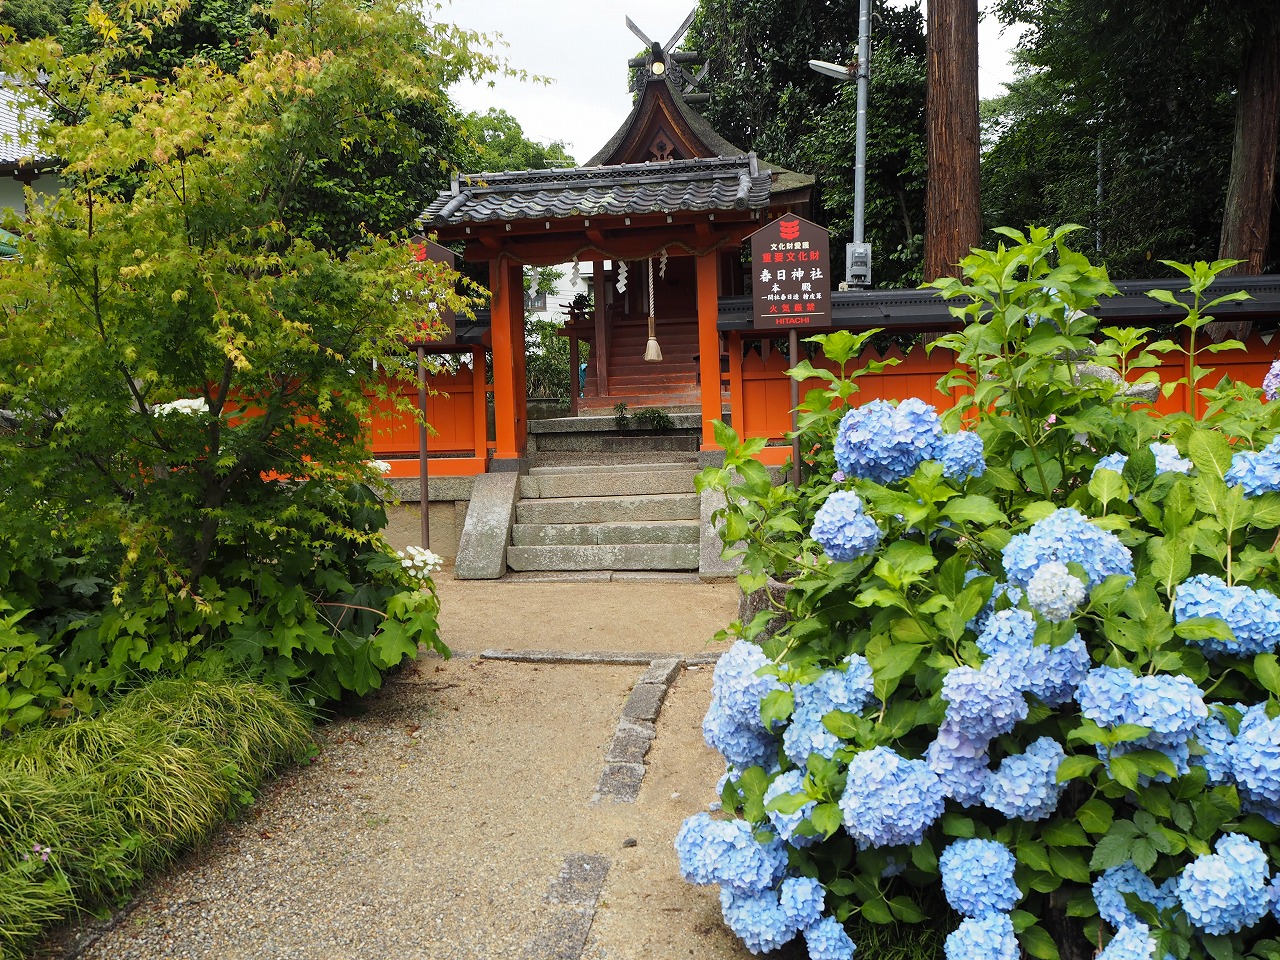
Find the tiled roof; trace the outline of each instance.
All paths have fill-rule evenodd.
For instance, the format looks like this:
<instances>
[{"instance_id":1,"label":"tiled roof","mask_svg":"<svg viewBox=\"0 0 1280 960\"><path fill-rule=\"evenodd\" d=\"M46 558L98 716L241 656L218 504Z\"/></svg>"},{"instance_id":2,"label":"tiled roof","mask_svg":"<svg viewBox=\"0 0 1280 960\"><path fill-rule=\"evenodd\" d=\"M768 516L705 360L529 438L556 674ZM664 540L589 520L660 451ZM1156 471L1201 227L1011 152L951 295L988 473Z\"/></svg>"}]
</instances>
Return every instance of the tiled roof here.
<instances>
[{"instance_id":1,"label":"tiled roof","mask_svg":"<svg viewBox=\"0 0 1280 960\"><path fill-rule=\"evenodd\" d=\"M455 180L452 190L442 191L420 216L425 227L451 224L673 212L762 209L769 205L772 177L770 170L761 168L754 154L737 156L552 170L466 175Z\"/></svg>"}]
</instances>

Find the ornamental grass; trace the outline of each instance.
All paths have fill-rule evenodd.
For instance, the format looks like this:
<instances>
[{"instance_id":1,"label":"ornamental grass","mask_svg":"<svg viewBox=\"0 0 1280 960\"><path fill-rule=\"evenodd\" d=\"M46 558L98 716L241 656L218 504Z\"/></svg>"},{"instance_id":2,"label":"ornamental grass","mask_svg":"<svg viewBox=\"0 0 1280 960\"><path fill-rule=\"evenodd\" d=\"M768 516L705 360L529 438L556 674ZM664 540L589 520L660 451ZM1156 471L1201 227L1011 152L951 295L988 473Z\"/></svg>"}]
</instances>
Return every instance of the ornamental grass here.
<instances>
[{"instance_id":1,"label":"ornamental grass","mask_svg":"<svg viewBox=\"0 0 1280 960\"><path fill-rule=\"evenodd\" d=\"M299 707L260 685L246 682L187 680L157 680L128 694L96 716L22 733L0 743L0 959L18 958L49 923L78 911L111 906L151 871L208 838L224 822L252 799L252 791L275 769L304 755L312 746L309 719Z\"/></svg>"}]
</instances>

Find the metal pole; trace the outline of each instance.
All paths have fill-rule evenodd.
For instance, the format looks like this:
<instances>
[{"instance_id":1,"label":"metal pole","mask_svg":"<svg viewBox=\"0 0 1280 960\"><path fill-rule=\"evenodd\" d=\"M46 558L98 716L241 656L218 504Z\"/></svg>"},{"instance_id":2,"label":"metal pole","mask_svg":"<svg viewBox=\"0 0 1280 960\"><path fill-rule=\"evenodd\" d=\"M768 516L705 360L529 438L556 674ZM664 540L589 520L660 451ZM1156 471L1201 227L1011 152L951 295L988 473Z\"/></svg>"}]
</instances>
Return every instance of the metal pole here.
<instances>
[{"instance_id":1,"label":"metal pole","mask_svg":"<svg viewBox=\"0 0 1280 960\"><path fill-rule=\"evenodd\" d=\"M853 241L858 244L864 242L867 108L869 75L870 37L870 0L860 0L858 54L856 136L855 165L855 195Z\"/></svg>"},{"instance_id":2,"label":"metal pole","mask_svg":"<svg viewBox=\"0 0 1280 960\"><path fill-rule=\"evenodd\" d=\"M792 447L792 462L791 481L794 487L799 488L801 481L800 453L801 443L798 430L799 381L794 378L790 378L791 429L793 434ZM798 332L793 328L789 333L790 366L794 368L800 364Z\"/></svg>"},{"instance_id":3,"label":"metal pole","mask_svg":"<svg viewBox=\"0 0 1280 960\"><path fill-rule=\"evenodd\" d=\"M428 482L428 432L426 423L427 415L427 396L425 358L425 346L418 344L417 352L418 404L421 415L421 422L419 426L420 488L421 527L420 532L422 549L429 549L430 532Z\"/></svg>"}]
</instances>

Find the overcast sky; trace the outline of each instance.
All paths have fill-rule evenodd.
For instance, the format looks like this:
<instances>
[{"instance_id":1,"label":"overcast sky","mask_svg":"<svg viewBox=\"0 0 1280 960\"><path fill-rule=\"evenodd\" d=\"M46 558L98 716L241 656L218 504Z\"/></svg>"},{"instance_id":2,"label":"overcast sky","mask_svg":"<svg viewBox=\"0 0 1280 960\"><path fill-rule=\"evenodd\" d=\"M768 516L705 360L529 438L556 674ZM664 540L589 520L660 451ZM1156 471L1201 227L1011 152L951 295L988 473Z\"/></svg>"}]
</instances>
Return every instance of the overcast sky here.
<instances>
[{"instance_id":1,"label":"overcast sky","mask_svg":"<svg viewBox=\"0 0 1280 960\"><path fill-rule=\"evenodd\" d=\"M455 100L464 110L483 112L494 105L516 116L528 138L544 143L561 139L578 162L585 162L608 140L630 112L630 96L626 88L626 62L642 46L625 25L628 14L649 37L665 45L697 0L451 0L440 16L467 28L501 35L507 46L503 51L514 67L555 80L548 86L499 79L491 86L462 85L454 89ZM1007 61L1014 39L1010 34L1001 35L1000 26L992 16L980 24L980 94L983 98L1000 94L1003 82L1011 76Z\"/></svg>"}]
</instances>

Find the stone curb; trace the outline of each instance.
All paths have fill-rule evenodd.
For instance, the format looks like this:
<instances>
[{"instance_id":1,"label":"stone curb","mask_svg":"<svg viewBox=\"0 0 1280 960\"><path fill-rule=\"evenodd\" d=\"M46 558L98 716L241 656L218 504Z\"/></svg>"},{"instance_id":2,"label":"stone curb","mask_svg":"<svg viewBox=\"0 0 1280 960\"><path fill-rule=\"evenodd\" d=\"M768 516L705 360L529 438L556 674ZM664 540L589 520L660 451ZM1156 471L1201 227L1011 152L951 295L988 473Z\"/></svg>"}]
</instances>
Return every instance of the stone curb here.
<instances>
[{"instance_id":1,"label":"stone curb","mask_svg":"<svg viewBox=\"0 0 1280 960\"><path fill-rule=\"evenodd\" d=\"M647 652L585 651L499 650L491 649L478 652L453 651L453 658L463 658L477 656L482 659L498 660L521 663L574 665L644 665L651 667L656 663L666 664L672 661L676 664L665 683L669 684L681 666L714 664L722 656L720 652L705 654L683 655L674 658L667 654ZM656 683L647 671L637 683Z\"/></svg>"}]
</instances>

